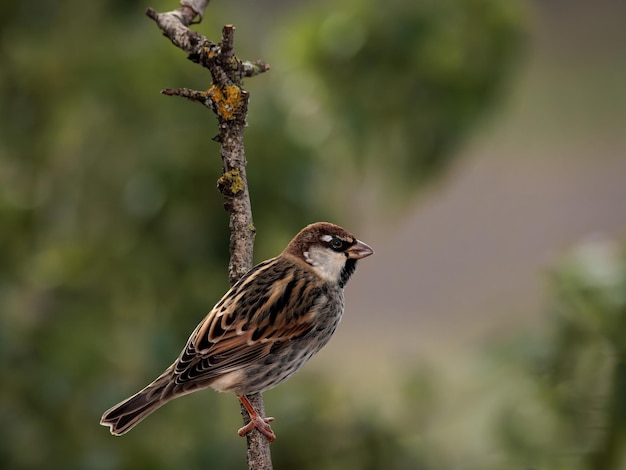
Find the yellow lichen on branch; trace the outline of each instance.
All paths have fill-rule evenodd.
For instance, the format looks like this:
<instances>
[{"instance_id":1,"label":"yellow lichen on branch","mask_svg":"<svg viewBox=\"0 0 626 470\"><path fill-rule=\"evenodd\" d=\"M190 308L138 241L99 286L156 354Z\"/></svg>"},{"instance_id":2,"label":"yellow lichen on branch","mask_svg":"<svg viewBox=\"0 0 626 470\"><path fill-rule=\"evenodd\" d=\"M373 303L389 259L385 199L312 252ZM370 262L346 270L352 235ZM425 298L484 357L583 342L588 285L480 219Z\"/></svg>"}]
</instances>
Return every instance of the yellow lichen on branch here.
<instances>
[{"instance_id":1,"label":"yellow lichen on branch","mask_svg":"<svg viewBox=\"0 0 626 470\"><path fill-rule=\"evenodd\" d=\"M232 195L236 195L244 190L244 182L242 178L238 169L232 169L221 176L218 181L218 186L222 193L224 189L229 191Z\"/></svg>"},{"instance_id":2,"label":"yellow lichen on branch","mask_svg":"<svg viewBox=\"0 0 626 470\"><path fill-rule=\"evenodd\" d=\"M208 96L215 105L215 110L218 116L226 120L231 120L235 118L237 111L241 106L242 102L242 93L240 88L235 85L229 85L221 86L213 84L207 92Z\"/></svg>"},{"instance_id":3,"label":"yellow lichen on branch","mask_svg":"<svg viewBox=\"0 0 626 470\"><path fill-rule=\"evenodd\" d=\"M214 59L216 55L216 53L208 47L204 47L203 50L207 55L208 59Z\"/></svg>"}]
</instances>

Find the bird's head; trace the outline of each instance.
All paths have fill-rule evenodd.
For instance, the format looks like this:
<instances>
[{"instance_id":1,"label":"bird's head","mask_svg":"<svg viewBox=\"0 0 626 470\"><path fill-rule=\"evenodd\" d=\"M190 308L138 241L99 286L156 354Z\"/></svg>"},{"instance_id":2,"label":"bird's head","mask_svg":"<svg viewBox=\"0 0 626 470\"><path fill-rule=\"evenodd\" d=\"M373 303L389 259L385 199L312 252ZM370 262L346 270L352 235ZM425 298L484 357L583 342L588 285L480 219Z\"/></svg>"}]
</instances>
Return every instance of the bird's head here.
<instances>
[{"instance_id":1,"label":"bird's head","mask_svg":"<svg viewBox=\"0 0 626 470\"><path fill-rule=\"evenodd\" d=\"M319 222L307 226L298 233L289 244L283 253L296 257L309 264L320 277L331 283L336 283L342 288L355 270L357 260L375 253L366 243L360 241L352 234L339 226L326 222Z\"/></svg>"}]
</instances>

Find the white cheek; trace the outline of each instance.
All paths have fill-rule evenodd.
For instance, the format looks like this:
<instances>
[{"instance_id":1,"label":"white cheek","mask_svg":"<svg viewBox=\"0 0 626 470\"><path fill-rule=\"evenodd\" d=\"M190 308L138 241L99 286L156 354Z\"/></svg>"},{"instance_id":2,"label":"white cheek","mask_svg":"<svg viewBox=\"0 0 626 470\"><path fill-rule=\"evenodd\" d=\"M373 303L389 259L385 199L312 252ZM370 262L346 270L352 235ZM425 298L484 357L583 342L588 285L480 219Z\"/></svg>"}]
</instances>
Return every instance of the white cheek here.
<instances>
[{"instance_id":1,"label":"white cheek","mask_svg":"<svg viewBox=\"0 0 626 470\"><path fill-rule=\"evenodd\" d=\"M312 248L310 251L304 254L307 262L312 266L319 276L329 282L338 282L343 268L345 264L346 259L344 254L321 248L319 249Z\"/></svg>"}]
</instances>

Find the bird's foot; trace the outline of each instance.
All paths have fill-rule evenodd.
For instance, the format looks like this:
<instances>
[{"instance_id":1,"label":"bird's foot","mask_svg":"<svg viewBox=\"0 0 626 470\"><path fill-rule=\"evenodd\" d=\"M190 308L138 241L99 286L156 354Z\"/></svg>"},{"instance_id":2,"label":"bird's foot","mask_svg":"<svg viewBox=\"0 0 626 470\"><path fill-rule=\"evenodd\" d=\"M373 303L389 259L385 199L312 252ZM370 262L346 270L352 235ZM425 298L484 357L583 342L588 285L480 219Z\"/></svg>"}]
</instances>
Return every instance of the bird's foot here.
<instances>
[{"instance_id":1,"label":"bird's foot","mask_svg":"<svg viewBox=\"0 0 626 470\"><path fill-rule=\"evenodd\" d=\"M238 435L243 437L254 428L258 429L261 433L267 437L270 443L275 440L276 437L271 427L268 423L275 419L271 417L263 418L258 415L253 418L251 416L251 421L247 424L238 430Z\"/></svg>"},{"instance_id":2,"label":"bird's foot","mask_svg":"<svg viewBox=\"0 0 626 470\"><path fill-rule=\"evenodd\" d=\"M259 415L249 401L246 396L240 396L239 399L246 409L250 417L250 422L238 430L238 435L242 437L247 435L251 430L255 428L264 435L265 435L270 443L274 441L276 437L271 427L268 423L274 421L274 417L268 417L264 418Z\"/></svg>"}]
</instances>

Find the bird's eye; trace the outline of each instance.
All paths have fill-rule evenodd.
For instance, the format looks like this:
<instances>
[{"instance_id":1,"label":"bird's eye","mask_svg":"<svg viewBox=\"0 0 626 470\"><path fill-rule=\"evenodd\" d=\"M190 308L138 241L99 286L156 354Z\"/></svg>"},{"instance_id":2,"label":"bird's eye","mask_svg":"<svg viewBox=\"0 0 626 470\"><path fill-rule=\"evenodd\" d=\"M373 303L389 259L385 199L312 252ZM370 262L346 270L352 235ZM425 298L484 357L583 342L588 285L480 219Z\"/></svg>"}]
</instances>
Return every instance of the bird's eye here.
<instances>
[{"instance_id":1,"label":"bird's eye","mask_svg":"<svg viewBox=\"0 0 626 470\"><path fill-rule=\"evenodd\" d=\"M343 243L340 239L336 238L333 238L330 243L332 249L338 251L343 247Z\"/></svg>"}]
</instances>

